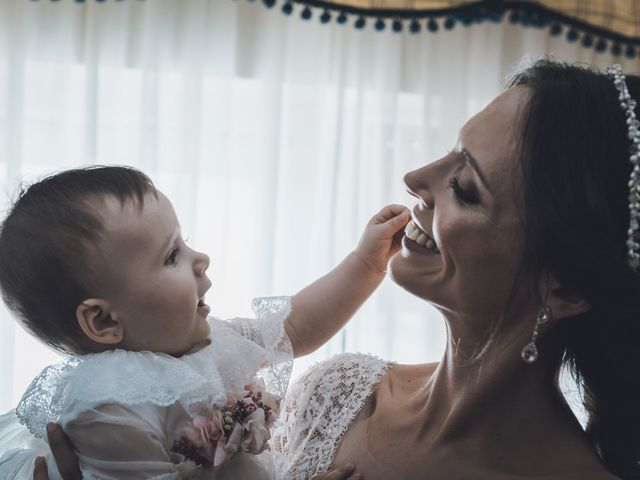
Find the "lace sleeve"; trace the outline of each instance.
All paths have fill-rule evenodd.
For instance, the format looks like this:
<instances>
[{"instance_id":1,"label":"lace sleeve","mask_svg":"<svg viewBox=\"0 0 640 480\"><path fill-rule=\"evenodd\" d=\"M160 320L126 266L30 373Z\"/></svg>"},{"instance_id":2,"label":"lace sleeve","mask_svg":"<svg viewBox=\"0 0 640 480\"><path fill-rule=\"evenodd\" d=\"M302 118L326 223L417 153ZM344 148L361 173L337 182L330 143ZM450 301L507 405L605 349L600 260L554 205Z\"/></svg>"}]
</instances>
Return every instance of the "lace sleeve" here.
<instances>
[{"instance_id":1,"label":"lace sleeve","mask_svg":"<svg viewBox=\"0 0 640 480\"><path fill-rule=\"evenodd\" d=\"M285 331L284 323L291 311L291 297L264 297L253 299L252 307L256 315L256 319L237 318L230 321L230 326L244 337L260 347L265 353L266 360L259 373L265 381L268 391L283 398L287 391L293 364L293 347Z\"/></svg>"},{"instance_id":2,"label":"lace sleeve","mask_svg":"<svg viewBox=\"0 0 640 480\"><path fill-rule=\"evenodd\" d=\"M368 355L360 354L340 354L324 362L313 366L293 384L286 398L284 408L275 430L272 443L274 449L283 455L283 480L307 480L316 473L326 471L332 462L343 435L362 408L382 376L386 373L389 363Z\"/></svg>"}]
</instances>

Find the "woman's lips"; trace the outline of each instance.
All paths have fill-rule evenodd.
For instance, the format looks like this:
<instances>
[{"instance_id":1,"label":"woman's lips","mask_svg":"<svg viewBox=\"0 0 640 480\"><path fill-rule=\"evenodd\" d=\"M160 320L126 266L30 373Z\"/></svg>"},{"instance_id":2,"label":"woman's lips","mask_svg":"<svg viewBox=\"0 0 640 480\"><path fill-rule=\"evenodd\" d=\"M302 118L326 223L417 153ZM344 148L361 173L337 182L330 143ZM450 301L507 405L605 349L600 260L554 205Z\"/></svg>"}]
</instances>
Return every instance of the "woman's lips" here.
<instances>
[{"instance_id":1,"label":"woman's lips","mask_svg":"<svg viewBox=\"0 0 640 480\"><path fill-rule=\"evenodd\" d=\"M412 220L406 225L405 230L405 237L407 241L413 243L416 247L420 247L426 250L439 254L440 252L434 240L425 232Z\"/></svg>"},{"instance_id":2,"label":"woman's lips","mask_svg":"<svg viewBox=\"0 0 640 480\"><path fill-rule=\"evenodd\" d=\"M427 247L419 244L415 241L405 235L402 239L402 245L409 250L423 255L427 255L440 256L439 250L431 248L427 248Z\"/></svg>"}]
</instances>

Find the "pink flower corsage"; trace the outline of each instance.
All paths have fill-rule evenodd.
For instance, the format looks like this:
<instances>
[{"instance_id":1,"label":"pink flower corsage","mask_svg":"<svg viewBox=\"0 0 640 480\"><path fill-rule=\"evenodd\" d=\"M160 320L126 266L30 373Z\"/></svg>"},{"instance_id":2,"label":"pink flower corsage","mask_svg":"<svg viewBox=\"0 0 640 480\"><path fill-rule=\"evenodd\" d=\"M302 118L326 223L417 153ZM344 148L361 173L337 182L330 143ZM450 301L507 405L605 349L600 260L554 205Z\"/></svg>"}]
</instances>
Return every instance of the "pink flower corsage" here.
<instances>
[{"instance_id":1,"label":"pink flower corsage","mask_svg":"<svg viewBox=\"0 0 640 480\"><path fill-rule=\"evenodd\" d=\"M258 454L268 449L269 430L273 425L279 411L280 398L265 391L264 381L260 377L245 387L244 396L232 398L227 406L220 408L213 408L197 416L185 426L182 436L173 444L173 451L180 454L204 468L211 469L219 466L230 460L236 452L243 452Z\"/></svg>"}]
</instances>

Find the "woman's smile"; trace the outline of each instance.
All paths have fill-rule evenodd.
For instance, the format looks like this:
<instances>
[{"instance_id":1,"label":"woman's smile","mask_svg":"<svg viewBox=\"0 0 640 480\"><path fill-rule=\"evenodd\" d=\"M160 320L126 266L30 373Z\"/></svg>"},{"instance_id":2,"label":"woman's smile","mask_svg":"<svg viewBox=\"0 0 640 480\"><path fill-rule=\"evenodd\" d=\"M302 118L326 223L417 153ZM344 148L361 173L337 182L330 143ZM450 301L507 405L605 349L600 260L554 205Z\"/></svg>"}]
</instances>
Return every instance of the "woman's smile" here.
<instances>
[{"instance_id":1,"label":"woman's smile","mask_svg":"<svg viewBox=\"0 0 640 480\"><path fill-rule=\"evenodd\" d=\"M440 251L435 241L412 220L407 225L405 228L405 235L403 236L402 245L409 250L425 255L435 255L440 256Z\"/></svg>"}]
</instances>

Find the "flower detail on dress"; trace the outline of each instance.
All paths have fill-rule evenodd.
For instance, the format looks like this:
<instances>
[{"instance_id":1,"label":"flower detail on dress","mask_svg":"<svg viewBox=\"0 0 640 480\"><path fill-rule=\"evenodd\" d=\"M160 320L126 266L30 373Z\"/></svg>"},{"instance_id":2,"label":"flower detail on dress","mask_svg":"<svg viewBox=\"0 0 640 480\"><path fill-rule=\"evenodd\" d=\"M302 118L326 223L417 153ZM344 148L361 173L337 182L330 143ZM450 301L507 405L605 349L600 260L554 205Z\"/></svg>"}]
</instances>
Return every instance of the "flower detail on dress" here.
<instances>
[{"instance_id":1,"label":"flower detail on dress","mask_svg":"<svg viewBox=\"0 0 640 480\"><path fill-rule=\"evenodd\" d=\"M212 408L195 417L185 426L182 436L173 445L173 451L203 468L211 470L226 463L238 452L259 454L268 449L270 434L269 430L273 425L278 414L280 405L280 398L265 391L265 385L262 378L256 378L251 384L246 385L244 394L229 399L229 404L221 408Z\"/></svg>"}]
</instances>

